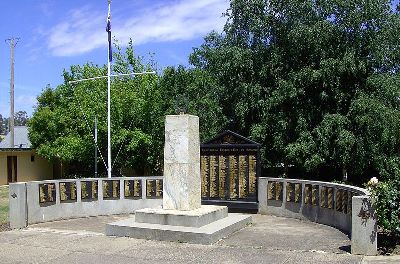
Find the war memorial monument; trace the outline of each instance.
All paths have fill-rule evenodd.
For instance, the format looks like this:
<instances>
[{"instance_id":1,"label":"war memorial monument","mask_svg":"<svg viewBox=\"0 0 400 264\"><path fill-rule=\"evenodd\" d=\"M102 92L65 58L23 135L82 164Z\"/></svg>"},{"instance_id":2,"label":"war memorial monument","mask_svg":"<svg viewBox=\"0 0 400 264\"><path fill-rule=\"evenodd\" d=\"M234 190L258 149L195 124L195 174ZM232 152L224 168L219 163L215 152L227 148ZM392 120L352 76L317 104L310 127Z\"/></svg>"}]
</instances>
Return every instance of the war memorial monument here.
<instances>
[{"instance_id":1,"label":"war memorial monument","mask_svg":"<svg viewBox=\"0 0 400 264\"><path fill-rule=\"evenodd\" d=\"M170 115L166 116L165 131L164 168L163 199L162 208L148 208L136 210L135 216L128 219L106 225L106 235L124 236L149 239L207 244L212 243L244 227L252 221L250 215L228 213L227 206L201 205L200 149L199 126L199 118L194 115Z\"/></svg>"}]
</instances>

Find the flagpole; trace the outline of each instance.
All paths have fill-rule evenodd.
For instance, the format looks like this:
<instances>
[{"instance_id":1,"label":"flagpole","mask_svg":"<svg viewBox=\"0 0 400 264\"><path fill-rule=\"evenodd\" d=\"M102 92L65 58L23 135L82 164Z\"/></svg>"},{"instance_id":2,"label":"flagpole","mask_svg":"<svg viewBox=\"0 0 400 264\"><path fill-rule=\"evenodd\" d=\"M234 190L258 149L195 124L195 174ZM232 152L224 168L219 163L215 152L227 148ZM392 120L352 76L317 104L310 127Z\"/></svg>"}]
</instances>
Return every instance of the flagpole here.
<instances>
[{"instance_id":1,"label":"flagpole","mask_svg":"<svg viewBox=\"0 0 400 264\"><path fill-rule=\"evenodd\" d=\"M111 162L111 127L110 106L111 102L110 93L110 88L111 84L110 82L111 68L110 53L112 52L110 49L110 44L109 42L108 49L108 55L107 59L108 63L108 75L107 73L108 84L107 97L108 95L107 108L108 114L107 118L108 126L108 152L107 150L108 156L108 163L107 168L108 174L108 178L111 178L112 163ZM110 23L111 10L110 6L111 4L111 0L108 0L108 23ZM112 34L109 31L108 34ZM110 38L109 41L111 41Z\"/></svg>"}]
</instances>

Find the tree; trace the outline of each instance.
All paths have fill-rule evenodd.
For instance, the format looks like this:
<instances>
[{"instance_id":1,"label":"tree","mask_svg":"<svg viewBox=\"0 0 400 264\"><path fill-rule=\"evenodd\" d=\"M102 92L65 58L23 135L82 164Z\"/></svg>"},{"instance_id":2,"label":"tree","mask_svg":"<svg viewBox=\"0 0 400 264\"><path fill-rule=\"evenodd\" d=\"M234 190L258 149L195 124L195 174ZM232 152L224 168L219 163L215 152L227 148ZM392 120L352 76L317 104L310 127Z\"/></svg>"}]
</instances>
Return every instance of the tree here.
<instances>
[{"instance_id":1,"label":"tree","mask_svg":"<svg viewBox=\"0 0 400 264\"><path fill-rule=\"evenodd\" d=\"M5 135L7 133L8 127L8 122L7 118L3 118L3 117L0 113L0 135Z\"/></svg>"},{"instance_id":2,"label":"tree","mask_svg":"<svg viewBox=\"0 0 400 264\"><path fill-rule=\"evenodd\" d=\"M186 69L182 66L178 66L177 68L171 67L167 67L164 71L159 84L160 90L164 99L164 110L165 114L177 114L177 105L181 101L187 107L186 111L187 113L199 116L201 142L204 141L212 137L221 132L226 125L227 120L220 106L218 96L222 93L221 89L212 77L206 71L198 69Z\"/></svg>"},{"instance_id":3,"label":"tree","mask_svg":"<svg viewBox=\"0 0 400 264\"><path fill-rule=\"evenodd\" d=\"M397 171L399 154L398 136L399 132L399 88L398 83L400 55L400 42L398 38L400 27L400 17L398 11L391 8L391 1L370 0L298 1L231 0L230 7L226 13L227 21L222 34L212 32L205 38L205 42L192 53L190 60L195 68L207 71L221 88L218 98L224 115L230 120L229 127L262 143L263 161L265 167L274 167L283 162L286 174L291 163L301 170L318 175L330 175L330 178L349 175L352 181L360 181L363 174L372 173L383 175Z\"/></svg>"},{"instance_id":4,"label":"tree","mask_svg":"<svg viewBox=\"0 0 400 264\"><path fill-rule=\"evenodd\" d=\"M107 67L90 64L86 64L82 66L72 66L69 71L64 71L64 84L58 86L54 89L47 87L38 98L38 104L29 123L29 134L33 147L37 149L38 153L51 160L58 159L69 164L70 174L89 174L93 169L93 151L94 147L93 134L93 121L96 116L98 120L98 145L105 165L106 161L107 135L107 111L106 106L107 84L106 80L98 80L69 84L69 81L96 76L106 75ZM120 174L119 169L132 167L140 174L159 173L161 169L163 124L162 99L156 87L158 75L140 75L142 76L116 78L112 80L111 93L112 144L113 162L113 173ZM114 55L115 60L113 71L117 73L137 72L154 69L151 63L144 64L133 52L131 41L124 52L117 45L117 51Z\"/></svg>"},{"instance_id":5,"label":"tree","mask_svg":"<svg viewBox=\"0 0 400 264\"><path fill-rule=\"evenodd\" d=\"M17 126L25 126L27 124L28 120L29 119L26 111L19 111L14 114L14 125Z\"/></svg>"}]
</instances>

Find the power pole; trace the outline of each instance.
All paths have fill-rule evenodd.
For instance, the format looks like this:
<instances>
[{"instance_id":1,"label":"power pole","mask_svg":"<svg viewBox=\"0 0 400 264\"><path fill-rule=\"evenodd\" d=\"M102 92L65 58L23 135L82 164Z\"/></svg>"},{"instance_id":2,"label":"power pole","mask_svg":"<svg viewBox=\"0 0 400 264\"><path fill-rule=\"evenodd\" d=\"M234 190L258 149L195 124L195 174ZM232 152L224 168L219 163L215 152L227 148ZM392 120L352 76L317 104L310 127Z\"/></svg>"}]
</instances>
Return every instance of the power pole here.
<instances>
[{"instance_id":1,"label":"power pole","mask_svg":"<svg viewBox=\"0 0 400 264\"><path fill-rule=\"evenodd\" d=\"M11 74L10 81L10 111L9 126L9 130L11 135L10 148L14 148L14 112L15 114L14 107L14 49L20 38L16 38L12 37L11 39L7 39L5 43L8 43L10 47L10 76Z\"/></svg>"},{"instance_id":2,"label":"power pole","mask_svg":"<svg viewBox=\"0 0 400 264\"><path fill-rule=\"evenodd\" d=\"M95 178L99 177L98 176L97 160L97 117L95 117L95 129L94 134L95 140L94 138L95 142L95 161L94 165L95 169Z\"/></svg>"}]
</instances>

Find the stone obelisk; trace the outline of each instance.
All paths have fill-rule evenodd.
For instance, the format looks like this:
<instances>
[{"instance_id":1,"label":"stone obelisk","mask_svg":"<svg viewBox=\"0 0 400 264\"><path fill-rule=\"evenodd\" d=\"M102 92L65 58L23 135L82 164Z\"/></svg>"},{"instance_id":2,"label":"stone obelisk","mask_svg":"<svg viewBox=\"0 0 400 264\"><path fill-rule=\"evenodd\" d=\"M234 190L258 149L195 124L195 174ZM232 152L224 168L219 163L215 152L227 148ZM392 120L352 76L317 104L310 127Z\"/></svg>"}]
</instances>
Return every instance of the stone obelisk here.
<instances>
[{"instance_id":1,"label":"stone obelisk","mask_svg":"<svg viewBox=\"0 0 400 264\"><path fill-rule=\"evenodd\" d=\"M166 115L165 130L164 165L163 209L169 209L186 211L201 208L201 187L200 164L200 150L199 127L199 117L191 115Z\"/></svg>"}]
</instances>

